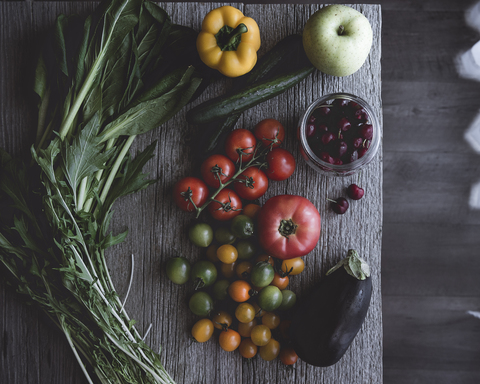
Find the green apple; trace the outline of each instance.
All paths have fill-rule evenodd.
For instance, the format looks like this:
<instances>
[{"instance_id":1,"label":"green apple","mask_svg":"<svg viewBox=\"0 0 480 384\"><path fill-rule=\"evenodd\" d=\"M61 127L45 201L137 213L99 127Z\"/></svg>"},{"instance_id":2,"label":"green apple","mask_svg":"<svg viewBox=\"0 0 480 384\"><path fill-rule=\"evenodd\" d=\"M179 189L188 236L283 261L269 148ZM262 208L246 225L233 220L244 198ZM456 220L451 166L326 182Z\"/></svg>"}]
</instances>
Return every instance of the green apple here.
<instances>
[{"instance_id":1,"label":"green apple","mask_svg":"<svg viewBox=\"0 0 480 384\"><path fill-rule=\"evenodd\" d=\"M350 7L342 5L328 5L315 12L308 20L303 31L303 45L307 56L313 65L324 73L335 76L347 76L357 71L364 63L371 49L373 35L371 26L367 18L361 13Z\"/></svg>"}]
</instances>

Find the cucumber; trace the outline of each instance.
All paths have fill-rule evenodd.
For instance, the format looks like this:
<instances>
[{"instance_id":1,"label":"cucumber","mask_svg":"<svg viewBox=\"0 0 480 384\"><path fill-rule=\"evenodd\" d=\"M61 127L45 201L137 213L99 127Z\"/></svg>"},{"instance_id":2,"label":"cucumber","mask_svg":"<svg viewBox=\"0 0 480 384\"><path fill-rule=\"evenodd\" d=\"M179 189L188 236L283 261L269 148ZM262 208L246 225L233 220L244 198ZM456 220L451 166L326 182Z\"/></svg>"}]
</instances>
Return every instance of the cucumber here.
<instances>
[{"instance_id":1,"label":"cucumber","mask_svg":"<svg viewBox=\"0 0 480 384\"><path fill-rule=\"evenodd\" d=\"M187 121L192 124L201 124L210 123L227 117L233 115L241 113L248 109L274 97L279 95L299 83L315 70L312 65L308 65L287 75L280 75L266 81L262 81L246 87L239 92L212 99L193 108L187 112Z\"/></svg>"},{"instance_id":2,"label":"cucumber","mask_svg":"<svg viewBox=\"0 0 480 384\"><path fill-rule=\"evenodd\" d=\"M237 92L246 86L254 83L260 80L264 80L272 77L282 71L287 72L294 69L298 62L292 61L292 56L302 58L302 54L304 55L301 35L297 34L292 34L282 39L270 50L260 58L254 68L247 74L234 80L233 92ZM212 123L199 126L197 137L193 141L196 154L200 157L206 157L213 153L222 145L230 131L234 128L241 115L242 114L238 113L216 121ZM303 63L307 63L305 55Z\"/></svg>"}]
</instances>

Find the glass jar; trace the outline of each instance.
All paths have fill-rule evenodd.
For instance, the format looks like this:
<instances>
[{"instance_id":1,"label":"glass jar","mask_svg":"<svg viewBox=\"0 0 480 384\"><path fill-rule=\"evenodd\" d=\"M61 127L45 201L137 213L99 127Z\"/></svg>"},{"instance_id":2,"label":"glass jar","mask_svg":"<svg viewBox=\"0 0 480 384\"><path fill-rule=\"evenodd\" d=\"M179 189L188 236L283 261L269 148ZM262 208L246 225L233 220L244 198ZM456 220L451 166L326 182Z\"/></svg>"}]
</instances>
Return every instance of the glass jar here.
<instances>
[{"instance_id":1,"label":"glass jar","mask_svg":"<svg viewBox=\"0 0 480 384\"><path fill-rule=\"evenodd\" d=\"M335 93L326 95L318 99L311 104L300 119L299 128L300 151L307 164L315 170L323 174L331 176L347 176L355 173L372 161L378 151L381 140L381 129L378 119L371 106L364 100L354 95L346 93ZM371 124L373 133L371 140L363 138L359 148L354 146L358 144L358 136L362 125ZM342 158L336 158L328 153L334 145L340 146L339 140L344 141L347 151ZM343 131L341 126L339 113L343 112L343 117L347 117L349 121L353 122L350 127ZM320 109L333 103L330 107L330 113L335 113L336 118L322 116ZM334 137L330 143L324 144L321 137L326 132L326 126ZM353 116L356 112L358 118L362 113L356 111L362 109L366 112L365 119L358 120ZM336 99L346 100L347 106L341 106L337 104ZM357 138L357 144L352 142ZM341 154L342 149L336 151Z\"/></svg>"}]
</instances>

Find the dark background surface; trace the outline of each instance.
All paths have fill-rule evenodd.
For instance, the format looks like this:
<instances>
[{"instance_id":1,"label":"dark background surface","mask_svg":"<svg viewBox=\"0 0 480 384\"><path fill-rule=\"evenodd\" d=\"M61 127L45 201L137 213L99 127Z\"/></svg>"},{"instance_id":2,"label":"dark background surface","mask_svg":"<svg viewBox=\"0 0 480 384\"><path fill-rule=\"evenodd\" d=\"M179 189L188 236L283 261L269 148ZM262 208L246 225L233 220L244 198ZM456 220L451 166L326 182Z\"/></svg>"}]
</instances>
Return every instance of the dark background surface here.
<instances>
[{"instance_id":1,"label":"dark background surface","mask_svg":"<svg viewBox=\"0 0 480 384\"><path fill-rule=\"evenodd\" d=\"M480 83L459 78L454 64L456 56L469 48L480 39L480 34L465 24L465 11L476 2L465 0L450 1L444 0L386 0L374 2L382 5L383 26L382 41L382 93L384 109L384 222L382 256L382 278L384 333L384 383L446 383L480 383L480 320L466 313L470 310L480 311L480 211L470 209L468 202L471 185L480 181L480 154L475 153L464 139L464 133L480 109ZM49 348L58 344L61 337L39 320L36 329L23 328L23 337L39 337L45 340L45 352L58 362L51 365L51 370L63 370L73 365L57 363L63 360L73 360L73 356L64 356ZM10 351L4 336L0 335L2 356ZM24 317L40 317L34 309L24 308ZM20 328L26 319L18 319ZM45 383L44 378L38 378L38 383ZM24 351L26 359L30 352Z\"/></svg>"}]
</instances>

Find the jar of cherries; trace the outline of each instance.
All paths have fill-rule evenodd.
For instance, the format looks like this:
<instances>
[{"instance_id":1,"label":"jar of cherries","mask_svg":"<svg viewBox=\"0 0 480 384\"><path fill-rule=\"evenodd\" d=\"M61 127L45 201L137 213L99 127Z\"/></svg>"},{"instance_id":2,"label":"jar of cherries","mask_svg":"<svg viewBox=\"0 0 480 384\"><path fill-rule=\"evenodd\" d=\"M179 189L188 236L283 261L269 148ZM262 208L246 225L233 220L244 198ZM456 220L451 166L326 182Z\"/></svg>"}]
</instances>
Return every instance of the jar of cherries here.
<instances>
[{"instance_id":1,"label":"jar of cherries","mask_svg":"<svg viewBox=\"0 0 480 384\"><path fill-rule=\"evenodd\" d=\"M381 140L381 128L378 120L371 106L364 100L354 95L346 93L335 93L326 95L318 99L311 104L300 119L299 128L300 152L305 160L312 168L321 173L334 176L345 176L353 174L372 161L378 150Z\"/></svg>"}]
</instances>

